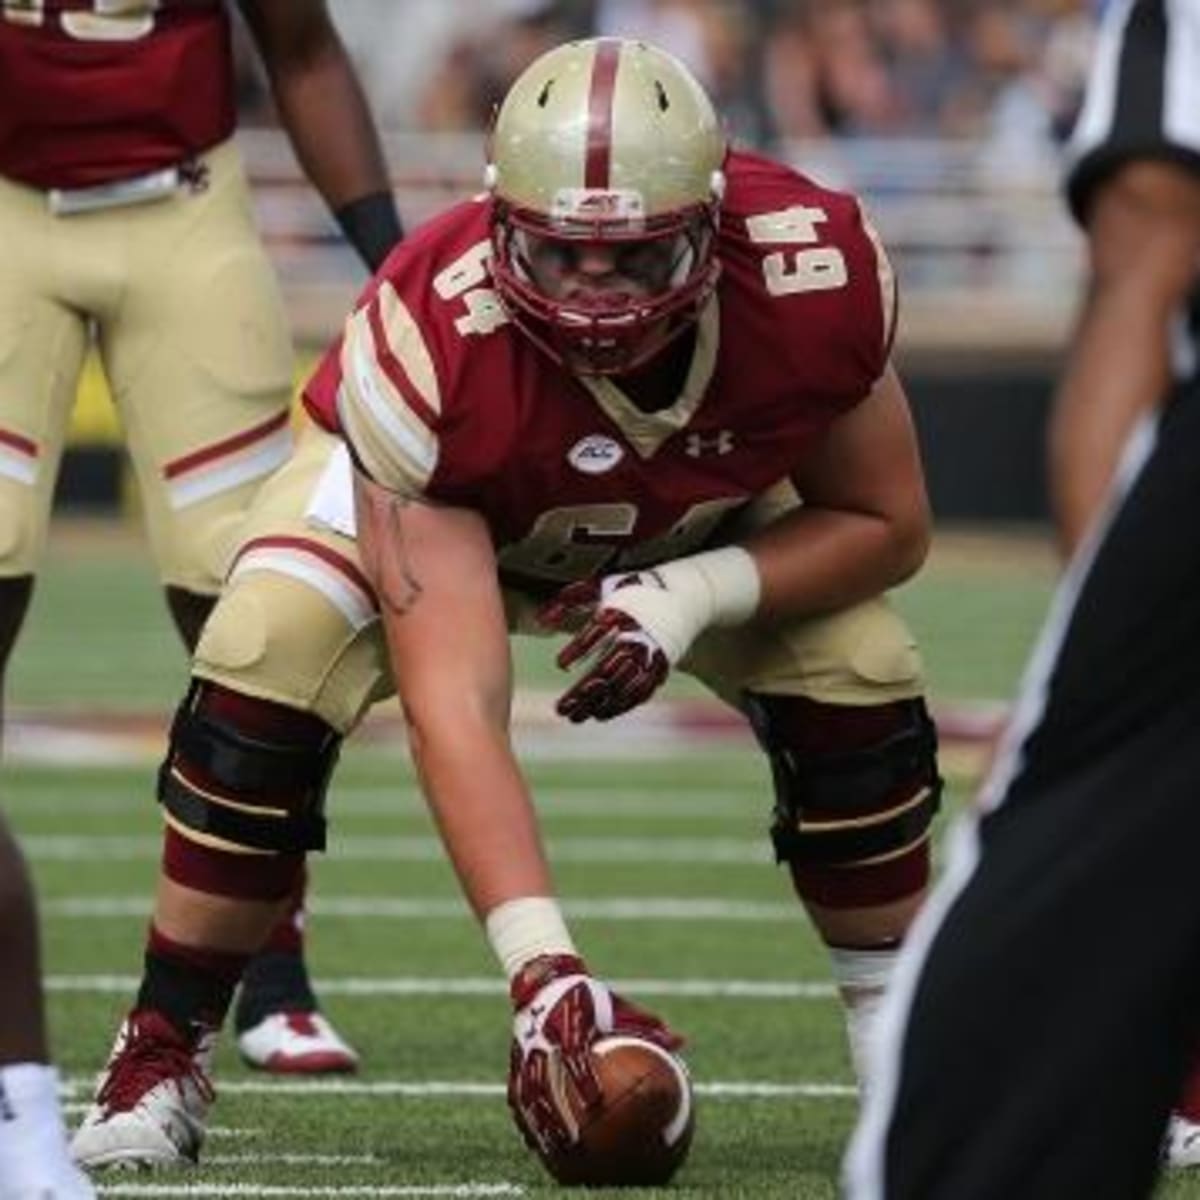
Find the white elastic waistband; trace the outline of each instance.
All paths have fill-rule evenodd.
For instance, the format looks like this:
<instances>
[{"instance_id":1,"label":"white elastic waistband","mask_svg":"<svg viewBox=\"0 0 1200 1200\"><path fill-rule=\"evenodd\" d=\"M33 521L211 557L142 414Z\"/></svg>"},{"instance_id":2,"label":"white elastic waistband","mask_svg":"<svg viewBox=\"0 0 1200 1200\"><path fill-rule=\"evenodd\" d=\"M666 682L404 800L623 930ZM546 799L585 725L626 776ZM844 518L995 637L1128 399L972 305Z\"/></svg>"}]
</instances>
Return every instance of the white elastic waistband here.
<instances>
[{"instance_id":1,"label":"white elastic waistband","mask_svg":"<svg viewBox=\"0 0 1200 1200\"><path fill-rule=\"evenodd\" d=\"M153 202L167 198L180 187L181 173L178 167L173 166L156 170L146 174L98 185L74 189L51 189L47 194L49 209L55 216L66 216L106 209Z\"/></svg>"}]
</instances>

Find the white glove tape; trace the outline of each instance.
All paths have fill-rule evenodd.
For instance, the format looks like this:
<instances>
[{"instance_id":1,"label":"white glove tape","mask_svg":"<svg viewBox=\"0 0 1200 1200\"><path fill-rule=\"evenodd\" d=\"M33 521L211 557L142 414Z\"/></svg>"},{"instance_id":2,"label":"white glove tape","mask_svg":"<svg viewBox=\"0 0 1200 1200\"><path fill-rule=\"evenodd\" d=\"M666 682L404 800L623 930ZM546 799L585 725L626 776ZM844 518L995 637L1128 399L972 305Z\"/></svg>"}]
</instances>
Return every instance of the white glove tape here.
<instances>
[{"instance_id":1,"label":"white glove tape","mask_svg":"<svg viewBox=\"0 0 1200 1200\"><path fill-rule=\"evenodd\" d=\"M558 904L551 897L524 897L502 903L490 911L485 919L486 935L509 980L513 979L523 966L533 958L543 955L578 955Z\"/></svg>"},{"instance_id":2,"label":"white glove tape","mask_svg":"<svg viewBox=\"0 0 1200 1200\"><path fill-rule=\"evenodd\" d=\"M673 666L682 658L697 635L707 627L737 625L749 619L757 609L761 594L761 580L752 555L740 546L730 546L667 562L638 573L638 582L612 588L601 607L626 612L655 640Z\"/></svg>"}]
</instances>

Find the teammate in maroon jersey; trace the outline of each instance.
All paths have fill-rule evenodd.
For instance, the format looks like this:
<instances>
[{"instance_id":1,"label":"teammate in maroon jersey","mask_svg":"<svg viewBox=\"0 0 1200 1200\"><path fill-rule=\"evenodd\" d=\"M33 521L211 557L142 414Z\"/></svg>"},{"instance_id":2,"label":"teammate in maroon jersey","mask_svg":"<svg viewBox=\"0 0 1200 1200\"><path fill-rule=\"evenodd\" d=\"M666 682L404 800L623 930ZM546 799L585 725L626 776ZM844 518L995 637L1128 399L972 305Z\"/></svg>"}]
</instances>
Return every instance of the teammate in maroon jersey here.
<instances>
[{"instance_id":1,"label":"teammate in maroon jersey","mask_svg":"<svg viewBox=\"0 0 1200 1200\"><path fill-rule=\"evenodd\" d=\"M567 44L536 61L510 89L492 132L487 195L451 208L389 256L306 390L312 421L291 460L259 493L223 595L197 646L192 687L178 713L158 795L170 815L166 862L187 865L162 877L155 919L212 955L175 963L199 995L215 964L261 935L271 910L248 893L247 876L289 878L323 836L322 796L338 745L372 700L398 686L423 787L467 897L507 974L517 1012L509 1096L522 1133L540 1144L567 1136L546 1061L554 1055L591 1096L586 1046L616 1027L675 1044L665 1024L614 995L584 967L558 909L528 790L510 744L510 632L569 633L560 663L584 666L557 706L569 721L611 718L643 704L675 667L693 674L749 718L774 771L773 845L830 952L857 1063L862 1062L879 993L929 877L928 835L940 788L916 647L882 594L916 570L926 553L930 517L905 395L890 362L896 291L887 258L857 202L764 158L729 151L707 96L678 61L644 43L604 39ZM151 1158L137 1149L182 1126L197 1145L211 1092L204 1033L185 1039L144 1002L131 1018L174 1046L179 1057L153 1078L119 1045L101 1094L75 1141L85 1162Z\"/></svg>"},{"instance_id":2,"label":"teammate in maroon jersey","mask_svg":"<svg viewBox=\"0 0 1200 1200\"><path fill-rule=\"evenodd\" d=\"M220 0L11 0L0 5L0 236L5 264L0 276L0 680L23 620L42 552L68 417L86 347L94 340L127 433L153 550L175 624L190 649L216 597L239 522L262 479L288 456L292 362L287 325L271 270L253 226L245 179L232 139L235 117L230 15ZM372 270L399 237L400 229L376 136L356 79L322 0L250 0L242 5L273 88L280 113L307 172ZM247 1059L270 1070L353 1070L356 1055L319 1014L303 963L300 925L303 885L298 880L295 901L248 975L237 1015L240 1048ZM183 953L162 929L152 952Z\"/></svg>"}]
</instances>

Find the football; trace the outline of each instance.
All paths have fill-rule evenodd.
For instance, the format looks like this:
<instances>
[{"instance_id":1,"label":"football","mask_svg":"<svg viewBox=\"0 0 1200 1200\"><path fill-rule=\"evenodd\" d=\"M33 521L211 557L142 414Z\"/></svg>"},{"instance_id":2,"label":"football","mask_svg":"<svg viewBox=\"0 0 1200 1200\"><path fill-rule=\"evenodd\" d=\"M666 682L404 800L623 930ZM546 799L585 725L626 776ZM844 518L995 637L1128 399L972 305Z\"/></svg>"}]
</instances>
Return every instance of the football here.
<instances>
[{"instance_id":1,"label":"football","mask_svg":"<svg viewBox=\"0 0 1200 1200\"><path fill-rule=\"evenodd\" d=\"M656 1186L666 1184L686 1159L694 1129L694 1104L689 1076L681 1058L651 1042L631 1036L613 1036L599 1040L591 1050L604 1101L598 1110L585 1113L572 1093L570 1101L577 1125L577 1137L568 1150L548 1155L543 1162L558 1183L581 1186Z\"/></svg>"}]
</instances>

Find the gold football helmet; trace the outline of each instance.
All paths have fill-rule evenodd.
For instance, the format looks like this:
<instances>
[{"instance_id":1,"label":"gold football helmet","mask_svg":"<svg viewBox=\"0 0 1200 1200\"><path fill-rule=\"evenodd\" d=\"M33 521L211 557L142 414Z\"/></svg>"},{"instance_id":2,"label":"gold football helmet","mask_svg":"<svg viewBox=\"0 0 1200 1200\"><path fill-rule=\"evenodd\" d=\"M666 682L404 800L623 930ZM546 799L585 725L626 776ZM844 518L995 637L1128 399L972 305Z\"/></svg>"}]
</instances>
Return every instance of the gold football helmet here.
<instances>
[{"instance_id":1,"label":"gold football helmet","mask_svg":"<svg viewBox=\"0 0 1200 1200\"><path fill-rule=\"evenodd\" d=\"M513 84L498 111L490 140L486 182L493 199L493 273L496 287L513 321L552 357L580 374L619 374L648 360L693 322L719 277L715 239L728 142L704 89L676 58L644 42L603 37L569 43L540 56Z\"/></svg>"}]
</instances>

